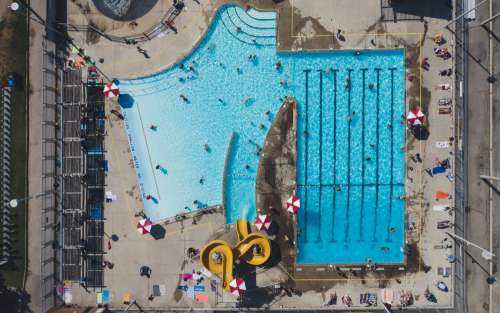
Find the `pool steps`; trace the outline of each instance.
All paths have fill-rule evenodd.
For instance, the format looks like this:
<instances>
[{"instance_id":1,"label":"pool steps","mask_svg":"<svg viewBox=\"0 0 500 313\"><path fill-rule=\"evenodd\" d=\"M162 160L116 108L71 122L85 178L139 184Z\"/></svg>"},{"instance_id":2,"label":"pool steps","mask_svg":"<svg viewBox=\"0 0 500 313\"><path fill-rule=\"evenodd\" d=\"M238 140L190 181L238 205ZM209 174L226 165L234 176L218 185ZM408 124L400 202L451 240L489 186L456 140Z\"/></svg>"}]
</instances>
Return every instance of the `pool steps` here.
<instances>
[{"instance_id":1,"label":"pool steps","mask_svg":"<svg viewBox=\"0 0 500 313\"><path fill-rule=\"evenodd\" d=\"M238 6L233 6L223 10L219 11L221 23L225 26L226 29L233 37L241 42L248 44L253 44L269 46L274 46L276 41L276 20L274 17L274 21L270 19L263 20L254 18Z\"/></svg>"}]
</instances>

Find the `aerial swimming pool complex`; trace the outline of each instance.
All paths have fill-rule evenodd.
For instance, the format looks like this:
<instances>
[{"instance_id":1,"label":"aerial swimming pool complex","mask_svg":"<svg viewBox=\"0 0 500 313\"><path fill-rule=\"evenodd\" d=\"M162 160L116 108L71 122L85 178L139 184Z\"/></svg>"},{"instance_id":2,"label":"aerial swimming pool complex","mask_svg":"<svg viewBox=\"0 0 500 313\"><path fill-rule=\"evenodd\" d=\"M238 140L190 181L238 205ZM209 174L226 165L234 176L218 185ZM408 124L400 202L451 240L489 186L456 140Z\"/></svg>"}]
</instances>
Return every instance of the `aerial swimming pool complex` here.
<instances>
[{"instance_id":1,"label":"aerial swimming pool complex","mask_svg":"<svg viewBox=\"0 0 500 313\"><path fill-rule=\"evenodd\" d=\"M260 155L266 136L286 96L296 98L298 115L297 140L297 194L303 202L298 214L298 233L297 262L303 264L354 264L372 261L378 263L404 263L404 203L400 199L404 192L404 159L405 127L400 122L405 112L404 77L404 50L325 52L276 52L276 17L274 12L245 11L237 6L225 6L218 11L208 32L191 54L174 66L153 76L121 81L122 105L135 166L143 197L146 214L154 220L160 220L208 206L224 204L227 223L234 223L237 218L255 219L256 212L255 187Z\"/></svg>"}]
</instances>

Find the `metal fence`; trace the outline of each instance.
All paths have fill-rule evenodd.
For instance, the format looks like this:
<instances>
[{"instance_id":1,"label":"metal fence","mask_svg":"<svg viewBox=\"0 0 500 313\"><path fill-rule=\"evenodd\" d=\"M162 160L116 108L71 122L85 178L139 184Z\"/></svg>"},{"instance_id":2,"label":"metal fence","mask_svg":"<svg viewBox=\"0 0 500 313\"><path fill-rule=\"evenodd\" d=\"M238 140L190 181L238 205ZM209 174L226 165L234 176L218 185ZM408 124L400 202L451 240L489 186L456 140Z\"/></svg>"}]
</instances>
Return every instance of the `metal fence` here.
<instances>
[{"instance_id":1,"label":"metal fence","mask_svg":"<svg viewBox=\"0 0 500 313\"><path fill-rule=\"evenodd\" d=\"M464 16L460 16L466 11L466 0L455 0L455 17L459 17L455 23L455 62L454 66L455 70L455 133L459 143L455 145L455 221L454 233L465 238L466 228L467 186L468 179L467 176L467 154L464 150L467 146L467 65L468 57L465 49L468 44L467 21ZM457 258L455 265L454 280L455 299L454 300L456 312L461 313L467 312L466 288L465 263L465 253L463 244L457 241L455 248L455 254Z\"/></svg>"},{"instance_id":2,"label":"metal fence","mask_svg":"<svg viewBox=\"0 0 500 313\"><path fill-rule=\"evenodd\" d=\"M3 87L1 90L0 123L0 179L1 183L0 188L0 219L1 223L0 227L1 231L1 237L0 239L2 244L0 248L0 266L7 263L11 258L14 251L11 246L12 244L12 239L15 225L12 222L11 217L13 212L8 202L12 197L11 190L11 142L12 138L11 133L12 120L11 115L11 87Z\"/></svg>"},{"instance_id":3,"label":"metal fence","mask_svg":"<svg viewBox=\"0 0 500 313\"><path fill-rule=\"evenodd\" d=\"M58 84L56 46L53 42L44 39L42 50L43 55L42 72L42 118L41 131L42 137L41 150L42 174L41 181L43 198L41 197L40 219L41 231L41 249L40 254L41 260L41 278L40 282L41 308L41 312L44 313L58 304L56 293L56 285L61 281L58 266L58 261L60 257L58 234L59 223L57 213L60 209L58 197L60 187L58 177L59 168L58 163L60 148L60 143L57 139L57 135L59 126L58 122L59 118L57 102L59 102L57 91Z\"/></svg>"},{"instance_id":4,"label":"metal fence","mask_svg":"<svg viewBox=\"0 0 500 313\"><path fill-rule=\"evenodd\" d=\"M118 36L106 33L95 26L90 24L82 25L77 25L69 23L60 23L59 26L63 27L68 32L89 32L94 33L110 41L123 43L126 44L134 44L148 41L156 37L163 32L178 32L173 23L176 17L180 14L181 10L173 6L168 9L166 13L160 21L160 22L141 33L129 36Z\"/></svg>"}]
</instances>

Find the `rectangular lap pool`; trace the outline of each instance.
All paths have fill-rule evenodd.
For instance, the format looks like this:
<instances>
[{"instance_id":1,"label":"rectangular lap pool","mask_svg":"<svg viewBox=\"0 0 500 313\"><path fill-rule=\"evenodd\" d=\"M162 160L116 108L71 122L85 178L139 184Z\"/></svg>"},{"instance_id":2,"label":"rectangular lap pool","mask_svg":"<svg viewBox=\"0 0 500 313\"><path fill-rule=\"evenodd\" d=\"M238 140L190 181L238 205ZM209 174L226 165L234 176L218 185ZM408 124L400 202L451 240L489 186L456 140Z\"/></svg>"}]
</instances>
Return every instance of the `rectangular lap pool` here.
<instances>
[{"instance_id":1,"label":"rectangular lap pool","mask_svg":"<svg viewBox=\"0 0 500 313\"><path fill-rule=\"evenodd\" d=\"M303 264L333 263L337 264L378 263L402 263L404 259L404 202L400 199L404 192L404 152L403 147L405 138L404 115L404 51L398 50L379 53L370 63L370 56L362 62L354 62L343 68L333 68L328 71L316 68L304 68L302 75L304 90L297 99L299 120L298 129L297 192L301 199L302 207L298 214L298 247L297 262Z\"/></svg>"}]
</instances>

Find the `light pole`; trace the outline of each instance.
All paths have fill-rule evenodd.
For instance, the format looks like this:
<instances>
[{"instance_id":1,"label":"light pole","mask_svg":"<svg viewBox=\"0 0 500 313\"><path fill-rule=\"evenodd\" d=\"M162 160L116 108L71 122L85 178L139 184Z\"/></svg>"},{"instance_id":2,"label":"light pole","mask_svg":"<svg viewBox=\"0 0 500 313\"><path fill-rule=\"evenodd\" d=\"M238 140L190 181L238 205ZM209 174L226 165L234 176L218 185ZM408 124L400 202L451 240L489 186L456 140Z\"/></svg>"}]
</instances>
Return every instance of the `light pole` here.
<instances>
[{"instance_id":1,"label":"light pole","mask_svg":"<svg viewBox=\"0 0 500 313\"><path fill-rule=\"evenodd\" d=\"M445 233L454 239L457 239L463 243L467 246L472 246L480 250L481 250L481 256L486 260L490 261L495 255L495 254L491 252L472 242L471 242L464 238L455 234L449 233L451 232L447 232Z\"/></svg>"},{"instance_id":2,"label":"light pole","mask_svg":"<svg viewBox=\"0 0 500 313\"><path fill-rule=\"evenodd\" d=\"M500 190L494 185L493 185L492 181L500 181L500 179L499 177L484 175L480 175L480 177L490 188L490 189L494 191L495 193L500 194Z\"/></svg>"},{"instance_id":3,"label":"light pole","mask_svg":"<svg viewBox=\"0 0 500 313\"><path fill-rule=\"evenodd\" d=\"M469 18L470 14L474 14L479 7L484 4L490 1L486 0L483 0L472 8L464 12L447 23L443 28L445 28L451 32L451 33L455 34L457 33L453 30L452 30L450 26L458 20L465 16L466 21L467 20L471 20L471 18ZM466 52L468 56L476 62L488 75L487 81L491 84L495 82L495 78L492 73L491 69L486 68L480 61L480 60L471 54L467 48L466 46L464 50ZM457 40L454 42L458 45L463 46L463 43L462 43Z\"/></svg>"},{"instance_id":4,"label":"light pole","mask_svg":"<svg viewBox=\"0 0 500 313\"><path fill-rule=\"evenodd\" d=\"M499 177L491 176L484 175L480 175L480 178L484 180L491 180L500 181L500 178Z\"/></svg>"},{"instance_id":5,"label":"light pole","mask_svg":"<svg viewBox=\"0 0 500 313\"><path fill-rule=\"evenodd\" d=\"M458 240L467 246L472 246L480 250L481 250L481 254L482 258L490 262L495 255L495 254L490 251L485 249L478 245L472 242L471 242L464 238L455 234L453 234L449 232L444 232L455 240ZM486 280L489 285L491 285L495 283L497 279L493 276L475 260L473 256L471 255L465 250L465 252L468 256L472 258L473 262L477 263L479 266L488 276Z\"/></svg>"},{"instance_id":6,"label":"light pole","mask_svg":"<svg viewBox=\"0 0 500 313\"><path fill-rule=\"evenodd\" d=\"M46 27L47 27L45 20L35 11L28 5L24 3L17 2L13 1L8 7L11 11L16 12L18 12L20 9L22 4L30 13L31 13L39 20L33 19L34 21L39 23Z\"/></svg>"},{"instance_id":7,"label":"light pole","mask_svg":"<svg viewBox=\"0 0 500 313\"><path fill-rule=\"evenodd\" d=\"M12 11L16 11L19 10L20 7L18 3L17 2L13 2L8 6Z\"/></svg>"},{"instance_id":8,"label":"light pole","mask_svg":"<svg viewBox=\"0 0 500 313\"><path fill-rule=\"evenodd\" d=\"M16 208L19 204L20 203L26 201L26 200L35 199L49 194L51 192L43 192L45 193L40 193L35 195L22 198L15 198L11 199L8 203L10 208Z\"/></svg>"}]
</instances>

